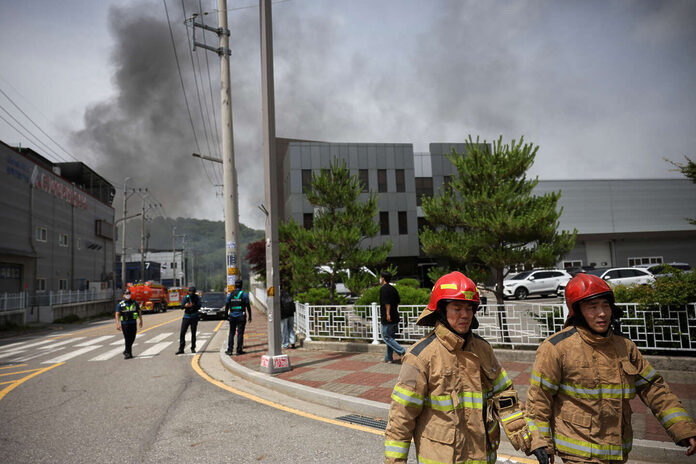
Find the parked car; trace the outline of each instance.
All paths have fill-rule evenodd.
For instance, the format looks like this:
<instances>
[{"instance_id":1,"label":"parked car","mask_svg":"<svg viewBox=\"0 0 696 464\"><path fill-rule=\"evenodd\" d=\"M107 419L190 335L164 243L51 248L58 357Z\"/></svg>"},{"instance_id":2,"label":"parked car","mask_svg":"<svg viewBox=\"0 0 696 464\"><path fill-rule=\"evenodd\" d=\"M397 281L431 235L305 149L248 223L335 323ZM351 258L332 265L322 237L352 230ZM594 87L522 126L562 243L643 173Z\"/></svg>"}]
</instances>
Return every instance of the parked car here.
<instances>
[{"instance_id":1,"label":"parked car","mask_svg":"<svg viewBox=\"0 0 696 464\"><path fill-rule=\"evenodd\" d=\"M225 319L225 308L226 294L223 292L205 292L201 297L201 308L199 311L200 318L203 320L210 318L221 319Z\"/></svg>"},{"instance_id":2,"label":"parked car","mask_svg":"<svg viewBox=\"0 0 696 464\"><path fill-rule=\"evenodd\" d=\"M570 280L571 276L567 271L558 269L550 269L546 270L539 270L525 271L515 275L503 281L503 291L504 297L513 297L519 300L525 299L530 295L537 294L545 297L552 294L557 295L560 288L564 288L566 283Z\"/></svg>"},{"instance_id":3,"label":"parked car","mask_svg":"<svg viewBox=\"0 0 696 464\"><path fill-rule=\"evenodd\" d=\"M685 263L675 262L670 263L652 264L640 265L633 266L636 268L645 269L656 277L660 277L671 276L673 273L670 268L673 268L683 272L693 272L693 268L689 264Z\"/></svg>"},{"instance_id":4,"label":"parked car","mask_svg":"<svg viewBox=\"0 0 696 464\"><path fill-rule=\"evenodd\" d=\"M583 272L598 276L607 282L610 286L621 285L647 285L651 284L655 281L655 277L646 269L634 267L627 267L623 268L604 268L590 269ZM559 294L564 294L565 284L564 285Z\"/></svg>"}]
</instances>

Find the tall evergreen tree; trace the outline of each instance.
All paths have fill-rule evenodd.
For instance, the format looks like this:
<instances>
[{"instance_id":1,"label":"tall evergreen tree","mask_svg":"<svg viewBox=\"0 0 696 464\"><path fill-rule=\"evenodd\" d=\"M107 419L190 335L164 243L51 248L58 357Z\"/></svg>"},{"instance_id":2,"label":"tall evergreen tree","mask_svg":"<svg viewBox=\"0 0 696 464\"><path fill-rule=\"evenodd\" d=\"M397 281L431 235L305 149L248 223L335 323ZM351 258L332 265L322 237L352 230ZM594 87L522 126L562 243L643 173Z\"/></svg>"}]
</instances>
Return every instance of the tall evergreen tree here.
<instances>
[{"instance_id":1,"label":"tall evergreen tree","mask_svg":"<svg viewBox=\"0 0 696 464\"><path fill-rule=\"evenodd\" d=\"M377 196L372 192L364 202L360 198L362 186L357 176L352 175L344 162L335 160L328 169L324 169L312 177L311 189L307 194L307 199L316 208L311 230L298 227L292 229L292 241L296 251L294 259L302 270L307 268L306 262L314 266L328 266L329 272L321 272L316 274L330 290L330 303L335 301L335 286L340 273L345 269L358 270L363 266L373 267L384 263L392 245L391 242L374 247L365 246L364 240L378 234L379 228L375 220L377 209Z\"/></svg>"},{"instance_id":2,"label":"tall evergreen tree","mask_svg":"<svg viewBox=\"0 0 696 464\"><path fill-rule=\"evenodd\" d=\"M539 179L526 179L526 173L533 163L538 148L529 143L525 144L523 138L504 145L501 137L490 146L486 141L479 143L478 136L475 143L469 135L465 154L458 154L454 149L448 157L458 172L439 195L423 199L422 208L428 224L419 234L423 250L429 255L445 257L454 262L465 263L474 271L483 269L493 272L497 284L495 291L497 303L503 304L503 280L511 266L552 266L566 253L574 247L576 231L557 231L562 210L557 208L560 191L537 196L531 193Z\"/></svg>"}]
</instances>

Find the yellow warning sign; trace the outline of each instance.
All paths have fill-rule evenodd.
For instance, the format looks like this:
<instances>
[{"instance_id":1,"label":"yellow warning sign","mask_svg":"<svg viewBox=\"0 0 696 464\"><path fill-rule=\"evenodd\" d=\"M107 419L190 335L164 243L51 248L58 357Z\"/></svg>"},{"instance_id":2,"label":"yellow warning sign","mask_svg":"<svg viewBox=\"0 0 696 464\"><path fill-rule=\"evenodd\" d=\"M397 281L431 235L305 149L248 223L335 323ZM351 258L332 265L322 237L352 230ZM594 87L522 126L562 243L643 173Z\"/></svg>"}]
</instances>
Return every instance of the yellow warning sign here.
<instances>
[{"instance_id":1,"label":"yellow warning sign","mask_svg":"<svg viewBox=\"0 0 696 464\"><path fill-rule=\"evenodd\" d=\"M274 286L272 286L268 288L267 292L267 296L271 297L275 296L275 290Z\"/></svg>"}]
</instances>

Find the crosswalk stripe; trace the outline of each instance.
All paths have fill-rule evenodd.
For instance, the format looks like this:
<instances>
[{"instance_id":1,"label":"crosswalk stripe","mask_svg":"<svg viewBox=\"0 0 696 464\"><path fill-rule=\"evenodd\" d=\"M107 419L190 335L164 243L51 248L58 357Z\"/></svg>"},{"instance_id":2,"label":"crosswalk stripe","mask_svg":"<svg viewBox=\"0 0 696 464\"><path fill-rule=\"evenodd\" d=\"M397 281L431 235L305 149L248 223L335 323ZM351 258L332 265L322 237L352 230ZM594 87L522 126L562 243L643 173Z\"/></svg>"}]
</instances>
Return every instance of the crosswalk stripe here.
<instances>
[{"instance_id":1,"label":"crosswalk stripe","mask_svg":"<svg viewBox=\"0 0 696 464\"><path fill-rule=\"evenodd\" d=\"M23 346L17 346L9 351L24 350L26 350L25 349L42 345L54 342L54 340L43 340L38 342L27 344L26 343L28 342L22 342ZM6 347L2 347L3 352Z\"/></svg>"},{"instance_id":2,"label":"crosswalk stripe","mask_svg":"<svg viewBox=\"0 0 696 464\"><path fill-rule=\"evenodd\" d=\"M158 354L174 342L170 341L167 341L169 342L161 342L154 345L138 355L138 357L153 356Z\"/></svg>"},{"instance_id":3,"label":"crosswalk stripe","mask_svg":"<svg viewBox=\"0 0 696 464\"><path fill-rule=\"evenodd\" d=\"M70 339L69 339L62 341L53 343L53 344L42 346L37 349L41 350L48 349L52 349L61 346L66 345L85 338L86 337L78 337Z\"/></svg>"},{"instance_id":4,"label":"crosswalk stripe","mask_svg":"<svg viewBox=\"0 0 696 464\"><path fill-rule=\"evenodd\" d=\"M81 347L88 346L99 343L114 337L114 335L105 335L107 336L102 336L80 343L74 346Z\"/></svg>"},{"instance_id":5,"label":"crosswalk stripe","mask_svg":"<svg viewBox=\"0 0 696 464\"><path fill-rule=\"evenodd\" d=\"M0 359L20 354L26 351L25 349L21 349L23 350L18 350L7 352L9 353L4 353L0 354Z\"/></svg>"},{"instance_id":6,"label":"crosswalk stripe","mask_svg":"<svg viewBox=\"0 0 696 464\"><path fill-rule=\"evenodd\" d=\"M85 353L101 347L101 345L91 345L62 355L47 361L43 361L42 364L53 364L63 362Z\"/></svg>"},{"instance_id":7,"label":"crosswalk stripe","mask_svg":"<svg viewBox=\"0 0 696 464\"><path fill-rule=\"evenodd\" d=\"M108 351L104 353L89 360L90 361L103 361L108 360L120 354L122 355L124 350L124 346L122 341L122 345L119 347ZM137 343L134 343L133 346L137 346Z\"/></svg>"},{"instance_id":8,"label":"crosswalk stripe","mask_svg":"<svg viewBox=\"0 0 696 464\"><path fill-rule=\"evenodd\" d=\"M24 362L40 357L50 355L54 353L62 350L67 347L56 347L58 348L51 349L44 351L32 351L28 354L23 357L15 359L19 362Z\"/></svg>"},{"instance_id":9,"label":"crosswalk stripe","mask_svg":"<svg viewBox=\"0 0 696 464\"><path fill-rule=\"evenodd\" d=\"M166 332L168 333L163 333L154 337L151 339L145 342L145 343L150 344L158 343L173 334L172 332Z\"/></svg>"}]
</instances>

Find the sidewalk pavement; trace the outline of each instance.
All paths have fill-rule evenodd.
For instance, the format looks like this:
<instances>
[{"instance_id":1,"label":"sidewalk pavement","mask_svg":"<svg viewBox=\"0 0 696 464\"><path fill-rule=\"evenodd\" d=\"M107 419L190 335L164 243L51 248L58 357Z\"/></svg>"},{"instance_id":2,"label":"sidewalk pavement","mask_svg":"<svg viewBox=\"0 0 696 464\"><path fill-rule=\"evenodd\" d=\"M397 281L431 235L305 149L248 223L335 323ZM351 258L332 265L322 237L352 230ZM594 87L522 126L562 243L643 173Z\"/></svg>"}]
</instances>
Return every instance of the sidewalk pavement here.
<instances>
[{"instance_id":1,"label":"sidewalk pavement","mask_svg":"<svg viewBox=\"0 0 696 464\"><path fill-rule=\"evenodd\" d=\"M246 326L244 349L247 354L232 356L225 355L226 343L222 344L220 354L223 365L236 374L248 380L301 399L383 420L387 419L391 393L399 374L400 364L383 363L385 345L331 342L306 342L300 348L283 350L289 357L292 370L273 375L260 372L261 355L267 354L267 321L265 313L255 307L253 322ZM660 424L637 396L631 403L633 411L634 449L630 457L656 462L681 462L685 450L674 445ZM696 418L696 364L693 358L656 357L648 357L656 369L661 373L692 416ZM506 370L522 400L526 399L534 356L533 351L495 349L496 357Z\"/></svg>"}]
</instances>

